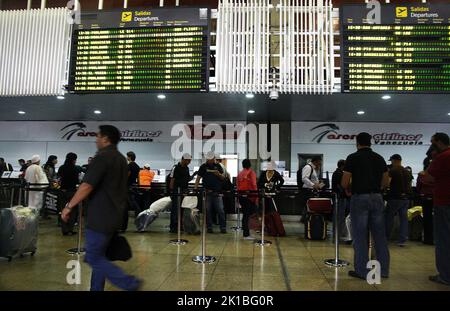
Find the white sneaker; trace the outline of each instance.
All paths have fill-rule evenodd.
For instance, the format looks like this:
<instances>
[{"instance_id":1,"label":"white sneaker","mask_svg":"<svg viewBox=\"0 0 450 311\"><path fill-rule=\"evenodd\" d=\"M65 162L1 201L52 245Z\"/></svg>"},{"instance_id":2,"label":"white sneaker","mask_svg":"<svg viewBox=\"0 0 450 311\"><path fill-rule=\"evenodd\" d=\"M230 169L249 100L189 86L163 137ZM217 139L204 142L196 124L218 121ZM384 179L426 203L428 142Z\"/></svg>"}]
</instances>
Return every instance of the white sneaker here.
<instances>
[{"instance_id":1,"label":"white sneaker","mask_svg":"<svg viewBox=\"0 0 450 311\"><path fill-rule=\"evenodd\" d=\"M245 240L255 240L255 237L249 236L242 238Z\"/></svg>"}]
</instances>

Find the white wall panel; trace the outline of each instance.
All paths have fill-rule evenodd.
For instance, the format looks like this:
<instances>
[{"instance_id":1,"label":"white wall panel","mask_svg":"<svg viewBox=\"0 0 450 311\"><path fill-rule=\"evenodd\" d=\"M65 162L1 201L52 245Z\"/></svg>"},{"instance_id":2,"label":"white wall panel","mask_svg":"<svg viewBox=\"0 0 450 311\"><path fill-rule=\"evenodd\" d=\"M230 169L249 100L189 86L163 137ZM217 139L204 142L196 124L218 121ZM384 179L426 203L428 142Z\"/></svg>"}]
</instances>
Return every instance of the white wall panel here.
<instances>
[{"instance_id":1,"label":"white wall panel","mask_svg":"<svg viewBox=\"0 0 450 311\"><path fill-rule=\"evenodd\" d=\"M67 83L66 72L66 65L69 51L70 27L68 20L69 11L65 8L53 8L51 9L43 9L4 11L0 11L0 96L24 96L57 95L63 93L63 85Z\"/></svg>"}]
</instances>

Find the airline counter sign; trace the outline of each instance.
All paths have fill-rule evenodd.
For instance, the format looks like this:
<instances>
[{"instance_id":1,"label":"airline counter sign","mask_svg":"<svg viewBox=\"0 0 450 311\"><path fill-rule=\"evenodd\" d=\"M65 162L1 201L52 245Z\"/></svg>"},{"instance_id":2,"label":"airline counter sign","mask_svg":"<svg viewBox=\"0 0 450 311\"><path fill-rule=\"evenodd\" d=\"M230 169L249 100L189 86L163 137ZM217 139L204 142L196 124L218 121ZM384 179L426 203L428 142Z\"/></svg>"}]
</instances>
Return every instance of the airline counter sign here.
<instances>
[{"instance_id":1,"label":"airline counter sign","mask_svg":"<svg viewBox=\"0 0 450 311\"><path fill-rule=\"evenodd\" d=\"M341 131L340 127L336 124L332 123L325 123L312 127L310 130L314 135L311 141L318 143L334 143L355 141L356 139L357 133L351 132L350 133ZM395 132L377 132L375 133L370 133L373 138L373 143L376 145L394 145L415 146L424 144L423 140L424 136L423 134L415 133L410 133L406 134Z\"/></svg>"}]
</instances>

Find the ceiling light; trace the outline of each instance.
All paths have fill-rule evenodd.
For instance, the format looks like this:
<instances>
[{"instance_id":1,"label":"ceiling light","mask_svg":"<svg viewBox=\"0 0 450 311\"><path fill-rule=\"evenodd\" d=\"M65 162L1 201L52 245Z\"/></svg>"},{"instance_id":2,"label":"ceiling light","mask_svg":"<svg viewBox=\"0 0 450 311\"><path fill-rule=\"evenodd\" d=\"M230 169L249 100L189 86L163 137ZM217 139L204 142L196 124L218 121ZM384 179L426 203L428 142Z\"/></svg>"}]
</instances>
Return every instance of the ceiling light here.
<instances>
[{"instance_id":1,"label":"ceiling light","mask_svg":"<svg viewBox=\"0 0 450 311\"><path fill-rule=\"evenodd\" d=\"M391 96L389 95L383 95L382 98L384 100L390 100L391 98Z\"/></svg>"},{"instance_id":2,"label":"ceiling light","mask_svg":"<svg viewBox=\"0 0 450 311\"><path fill-rule=\"evenodd\" d=\"M23 115L27 113L24 111L18 111L18 114Z\"/></svg>"},{"instance_id":3,"label":"ceiling light","mask_svg":"<svg viewBox=\"0 0 450 311\"><path fill-rule=\"evenodd\" d=\"M95 109L94 114L100 114L103 113L99 110L96 110Z\"/></svg>"},{"instance_id":4,"label":"ceiling light","mask_svg":"<svg viewBox=\"0 0 450 311\"><path fill-rule=\"evenodd\" d=\"M365 113L366 112L361 110L356 113L359 115L364 115Z\"/></svg>"},{"instance_id":5,"label":"ceiling light","mask_svg":"<svg viewBox=\"0 0 450 311\"><path fill-rule=\"evenodd\" d=\"M58 95L57 98L59 100L64 100L65 98L66 97L62 95Z\"/></svg>"},{"instance_id":6,"label":"ceiling light","mask_svg":"<svg viewBox=\"0 0 450 311\"><path fill-rule=\"evenodd\" d=\"M161 100L166 98L166 95L162 94L160 94L156 97L159 99L161 99Z\"/></svg>"},{"instance_id":7,"label":"ceiling light","mask_svg":"<svg viewBox=\"0 0 450 311\"><path fill-rule=\"evenodd\" d=\"M450 117L450 112L448 114Z\"/></svg>"},{"instance_id":8,"label":"ceiling light","mask_svg":"<svg viewBox=\"0 0 450 311\"><path fill-rule=\"evenodd\" d=\"M255 95L251 93L247 93L249 94L246 94L246 98L250 99L254 98Z\"/></svg>"},{"instance_id":9,"label":"ceiling light","mask_svg":"<svg viewBox=\"0 0 450 311\"><path fill-rule=\"evenodd\" d=\"M248 110L249 115L250 114L254 114L255 112L255 110Z\"/></svg>"}]
</instances>

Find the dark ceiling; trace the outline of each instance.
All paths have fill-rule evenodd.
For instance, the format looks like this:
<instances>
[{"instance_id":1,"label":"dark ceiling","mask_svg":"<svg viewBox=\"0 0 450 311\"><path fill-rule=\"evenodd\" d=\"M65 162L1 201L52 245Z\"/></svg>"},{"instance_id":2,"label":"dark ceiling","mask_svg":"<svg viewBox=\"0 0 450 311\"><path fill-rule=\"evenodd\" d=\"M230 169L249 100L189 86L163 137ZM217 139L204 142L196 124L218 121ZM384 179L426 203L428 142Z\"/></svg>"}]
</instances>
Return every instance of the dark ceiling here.
<instances>
[{"instance_id":1,"label":"dark ceiling","mask_svg":"<svg viewBox=\"0 0 450 311\"><path fill-rule=\"evenodd\" d=\"M157 99L155 94L83 95L67 95L64 100L59 100L55 97L36 97L0 98L1 113L0 120L131 120L165 120L190 120L195 115L203 116L204 120L245 120L302 121L344 121L375 122L400 122L413 123L428 122L445 123L450 122L450 97L446 95L393 95L390 100L383 100L380 95L369 94L363 95L337 94L324 96L288 95L281 95L278 101L270 101L267 95L258 95L251 99L247 99L244 94L226 94L211 93L207 94L167 94L167 99L161 100ZM102 110L102 115L96 115L92 112L97 109ZM246 112L251 108L257 112L251 116ZM366 111L363 116L357 114L358 110ZM18 115L19 110L25 111L26 115Z\"/></svg>"},{"instance_id":2,"label":"dark ceiling","mask_svg":"<svg viewBox=\"0 0 450 311\"><path fill-rule=\"evenodd\" d=\"M0 9L6 10L13 9L24 9L27 5L27 0L0 0ZM187 6L193 5L198 6L203 5L207 5L212 8L217 8L218 0L180 0L180 5ZM155 7L159 6L159 0L128 0L128 7ZM98 1L94 0L79 0L82 9L95 10L98 6ZM115 8L120 8L124 5L122 0L104 0L104 9ZM47 0L47 7L63 7L67 5L68 0ZM341 4L358 3L365 3L365 0L332 0L333 6L340 6ZM391 0L391 3L421 3L423 0ZM32 8L40 8L41 0L34 0L32 3ZM176 1L177 0L164 0L165 6L174 6ZM431 3L448 3L450 0L432 0Z\"/></svg>"},{"instance_id":3,"label":"dark ceiling","mask_svg":"<svg viewBox=\"0 0 450 311\"><path fill-rule=\"evenodd\" d=\"M54 97L38 97L0 98L0 120L88 120L92 119L113 120L190 120L195 115L202 115L205 120L260 120L329 121L406 122L410 123L423 122L450 122L450 99L448 95L393 95L390 101L381 100L381 95L358 95L338 94L327 96L313 96L285 95L275 102L271 102L266 95L259 95L252 99L247 99L243 94L238 95L210 93L208 94L169 94L165 100L157 100L155 94L103 95L89 95L83 96L67 95L65 100L58 100ZM26 7L26 0L0 0L0 9L22 9ZM218 0L180 0L181 5L209 5L216 8ZM147 6L159 6L159 0L128 0L129 7ZM80 0L82 9L96 9L99 1L91 0ZM118 0L104 0L104 8L121 7L123 2ZM47 7L60 7L66 5L67 0L47 0ZM343 3L364 3L364 0L333 0L333 4L337 6ZM33 8L40 8L40 0L33 0ZM165 6L175 5L175 0L165 0ZM102 110L101 116L92 114L95 109ZM450 0L433 0L432 2L450 3ZM246 112L251 108L257 112L251 116ZM361 116L355 113L359 110L364 110L365 114ZM391 3L406 3L402 0L392 0ZM18 115L19 110L26 111L25 115ZM420 0L408 1L420 4Z\"/></svg>"}]
</instances>

